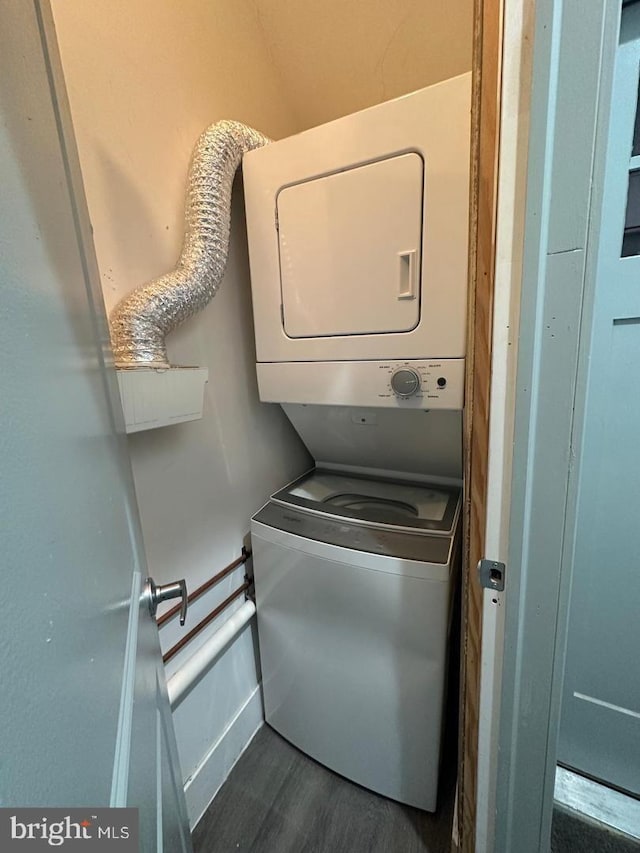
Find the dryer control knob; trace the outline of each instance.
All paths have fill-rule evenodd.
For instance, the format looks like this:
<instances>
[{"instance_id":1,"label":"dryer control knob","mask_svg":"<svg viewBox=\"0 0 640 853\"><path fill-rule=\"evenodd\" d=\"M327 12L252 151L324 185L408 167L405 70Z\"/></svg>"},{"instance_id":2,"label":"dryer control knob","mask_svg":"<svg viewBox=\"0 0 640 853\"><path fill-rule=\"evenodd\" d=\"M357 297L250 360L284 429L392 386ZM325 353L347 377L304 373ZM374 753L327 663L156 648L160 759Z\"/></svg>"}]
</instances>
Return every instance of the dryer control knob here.
<instances>
[{"instance_id":1,"label":"dryer control knob","mask_svg":"<svg viewBox=\"0 0 640 853\"><path fill-rule=\"evenodd\" d=\"M421 387L421 380L419 375L413 368L400 368L394 372L391 378L391 388L397 396L404 398L410 397L418 392Z\"/></svg>"}]
</instances>

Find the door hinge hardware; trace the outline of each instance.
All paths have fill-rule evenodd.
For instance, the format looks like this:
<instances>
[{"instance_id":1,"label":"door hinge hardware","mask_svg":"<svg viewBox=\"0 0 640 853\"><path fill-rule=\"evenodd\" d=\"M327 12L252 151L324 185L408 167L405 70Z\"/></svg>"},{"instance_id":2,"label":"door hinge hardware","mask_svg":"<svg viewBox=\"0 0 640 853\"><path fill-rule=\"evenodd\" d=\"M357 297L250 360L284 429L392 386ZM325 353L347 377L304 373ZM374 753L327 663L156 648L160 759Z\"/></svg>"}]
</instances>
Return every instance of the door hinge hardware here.
<instances>
[{"instance_id":1,"label":"door hinge hardware","mask_svg":"<svg viewBox=\"0 0 640 853\"><path fill-rule=\"evenodd\" d=\"M481 587L496 591L504 591L505 579L506 567L505 563L486 559L481 559L477 566Z\"/></svg>"}]
</instances>

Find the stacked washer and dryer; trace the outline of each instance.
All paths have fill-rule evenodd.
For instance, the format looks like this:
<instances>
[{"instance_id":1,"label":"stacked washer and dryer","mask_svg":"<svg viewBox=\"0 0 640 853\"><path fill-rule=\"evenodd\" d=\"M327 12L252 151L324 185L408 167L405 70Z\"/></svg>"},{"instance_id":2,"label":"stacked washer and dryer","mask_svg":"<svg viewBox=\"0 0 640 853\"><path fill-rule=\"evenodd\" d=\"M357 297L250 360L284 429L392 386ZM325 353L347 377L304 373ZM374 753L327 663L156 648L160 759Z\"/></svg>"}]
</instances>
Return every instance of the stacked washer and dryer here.
<instances>
[{"instance_id":1,"label":"stacked washer and dryer","mask_svg":"<svg viewBox=\"0 0 640 853\"><path fill-rule=\"evenodd\" d=\"M470 111L470 75L463 75L247 153L243 165L260 399L281 405L316 462L316 468L277 493L253 518L251 526L266 721L294 745L343 776L393 799L430 811L436 808L451 613L459 554L462 481L462 420L466 326Z\"/></svg>"}]
</instances>

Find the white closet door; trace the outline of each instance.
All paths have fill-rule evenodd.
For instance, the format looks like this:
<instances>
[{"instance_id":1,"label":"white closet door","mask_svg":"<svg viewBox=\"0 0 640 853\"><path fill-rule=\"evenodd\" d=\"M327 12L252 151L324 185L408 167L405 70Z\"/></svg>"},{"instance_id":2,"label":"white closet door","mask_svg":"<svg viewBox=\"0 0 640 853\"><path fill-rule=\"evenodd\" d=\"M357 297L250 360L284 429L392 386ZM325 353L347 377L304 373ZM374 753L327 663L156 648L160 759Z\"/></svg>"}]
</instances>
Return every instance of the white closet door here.
<instances>
[{"instance_id":1,"label":"white closet door","mask_svg":"<svg viewBox=\"0 0 640 853\"><path fill-rule=\"evenodd\" d=\"M0 527L3 614L0 626L0 806L7 807L85 808L90 834L99 849L119 849L115 836L98 835L101 820L92 818L92 808L127 807L138 809L141 853L192 853L192 843L157 630L143 582L147 571L116 376L111 361L102 294L49 2L0 2L0 211L2 306L0 313L0 399L2 403ZM43 848L37 841L23 849Z\"/></svg>"},{"instance_id":2,"label":"white closet door","mask_svg":"<svg viewBox=\"0 0 640 853\"><path fill-rule=\"evenodd\" d=\"M423 208L423 160L417 153L409 153L284 188L278 195L277 204L284 332L293 338L401 332L415 328L420 318L422 212Z\"/></svg>"},{"instance_id":3,"label":"white closet door","mask_svg":"<svg viewBox=\"0 0 640 853\"><path fill-rule=\"evenodd\" d=\"M639 77L640 59L640 5L625 9L616 65L608 149L591 344L584 436L580 462L580 479L563 702L558 755L560 763L640 797L640 502L639 472L640 464L640 233L639 201L640 137Z\"/></svg>"}]
</instances>

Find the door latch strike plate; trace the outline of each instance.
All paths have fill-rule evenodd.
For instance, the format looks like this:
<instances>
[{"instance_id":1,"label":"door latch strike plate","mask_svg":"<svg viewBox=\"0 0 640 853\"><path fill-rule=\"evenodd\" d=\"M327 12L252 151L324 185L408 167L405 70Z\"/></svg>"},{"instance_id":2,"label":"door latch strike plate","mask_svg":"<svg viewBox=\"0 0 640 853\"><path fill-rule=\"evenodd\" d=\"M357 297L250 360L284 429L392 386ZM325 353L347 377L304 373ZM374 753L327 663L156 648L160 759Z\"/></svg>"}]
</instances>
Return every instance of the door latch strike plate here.
<instances>
[{"instance_id":1,"label":"door latch strike plate","mask_svg":"<svg viewBox=\"0 0 640 853\"><path fill-rule=\"evenodd\" d=\"M481 559L477 566L481 587L496 591L504 591L506 566L504 563L492 560L485 559Z\"/></svg>"}]
</instances>

